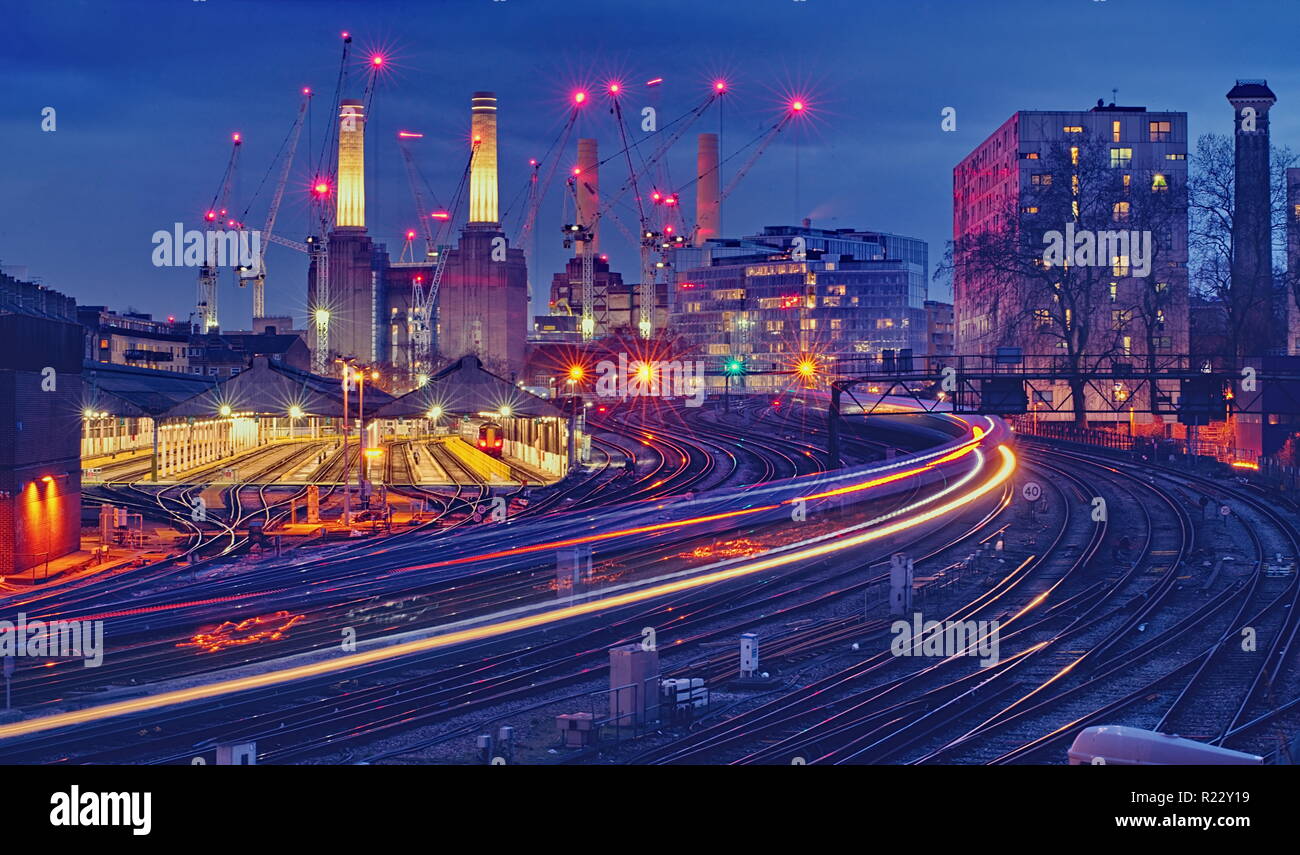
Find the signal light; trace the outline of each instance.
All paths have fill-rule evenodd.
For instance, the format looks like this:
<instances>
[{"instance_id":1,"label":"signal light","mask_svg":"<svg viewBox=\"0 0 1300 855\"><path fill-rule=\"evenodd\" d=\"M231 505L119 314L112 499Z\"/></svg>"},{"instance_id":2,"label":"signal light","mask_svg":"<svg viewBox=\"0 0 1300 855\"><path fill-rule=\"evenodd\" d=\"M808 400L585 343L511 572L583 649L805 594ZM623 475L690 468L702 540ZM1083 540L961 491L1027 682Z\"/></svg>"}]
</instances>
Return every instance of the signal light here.
<instances>
[{"instance_id":1,"label":"signal light","mask_svg":"<svg viewBox=\"0 0 1300 855\"><path fill-rule=\"evenodd\" d=\"M208 211L204 217L209 221L214 221L216 216L215 211Z\"/></svg>"},{"instance_id":2,"label":"signal light","mask_svg":"<svg viewBox=\"0 0 1300 855\"><path fill-rule=\"evenodd\" d=\"M434 218L444 220L449 219L450 215L448 212L443 212L434 212L430 215Z\"/></svg>"},{"instance_id":3,"label":"signal light","mask_svg":"<svg viewBox=\"0 0 1300 855\"><path fill-rule=\"evenodd\" d=\"M313 189L316 194L321 195L326 195L329 191L329 185L324 182L318 182Z\"/></svg>"},{"instance_id":4,"label":"signal light","mask_svg":"<svg viewBox=\"0 0 1300 855\"><path fill-rule=\"evenodd\" d=\"M609 83L608 91L612 94L618 94L621 90L620 84L616 82Z\"/></svg>"},{"instance_id":5,"label":"signal light","mask_svg":"<svg viewBox=\"0 0 1300 855\"><path fill-rule=\"evenodd\" d=\"M385 60L381 55L376 55L372 57L371 62L374 67L382 66Z\"/></svg>"},{"instance_id":6,"label":"signal light","mask_svg":"<svg viewBox=\"0 0 1300 855\"><path fill-rule=\"evenodd\" d=\"M790 105L790 109L794 112L802 112L805 108L805 103L801 100L794 100Z\"/></svg>"},{"instance_id":7,"label":"signal light","mask_svg":"<svg viewBox=\"0 0 1300 855\"><path fill-rule=\"evenodd\" d=\"M408 230L406 234L406 240L410 240L414 239L416 234L414 230Z\"/></svg>"},{"instance_id":8,"label":"signal light","mask_svg":"<svg viewBox=\"0 0 1300 855\"><path fill-rule=\"evenodd\" d=\"M725 92L727 87L726 81L721 80L717 80L714 84L714 90L719 93Z\"/></svg>"},{"instance_id":9,"label":"signal light","mask_svg":"<svg viewBox=\"0 0 1300 855\"><path fill-rule=\"evenodd\" d=\"M664 79L665 78L660 77L647 81L646 86L655 86L663 83Z\"/></svg>"},{"instance_id":10,"label":"signal light","mask_svg":"<svg viewBox=\"0 0 1300 855\"><path fill-rule=\"evenodd\" d=\"M576 104L581 105L586 101L587 97L587 93L583 91L578 91L573 94L573 99Z\"/></svg>"},{"instance_id":11,"label":"signal light","mask_svg":"<svg viewBox=\"0 0 1300 855\"><path fill-rule=\"evenodd\" d=\"M733 357L726 362L724 366L725 373L733 376L743 372L744 368L744 364L741 359Z\"/></svg>"},{"instance_id":12,"label":"signal light","mask_svg":"<svg viewBox=\"0 0 1300 855\"><path fill-rule=\"evenodd\" d=\"M796 367L797 373L804 378L812 378L817 372L817 365L814 359L808 358L804 358L799 361Z\"/></svg>"}]
</instances>

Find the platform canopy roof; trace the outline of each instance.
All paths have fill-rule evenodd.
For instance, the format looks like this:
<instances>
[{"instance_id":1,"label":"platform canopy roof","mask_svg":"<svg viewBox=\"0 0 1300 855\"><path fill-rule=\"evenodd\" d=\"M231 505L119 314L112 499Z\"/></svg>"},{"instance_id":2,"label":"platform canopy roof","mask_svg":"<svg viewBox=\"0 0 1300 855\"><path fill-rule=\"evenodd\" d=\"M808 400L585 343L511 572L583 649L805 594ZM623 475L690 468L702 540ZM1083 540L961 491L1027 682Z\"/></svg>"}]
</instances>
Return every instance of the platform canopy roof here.
<instances>
[{"instance_id":1,"label":"platform canopy roof","mask_svg":"<svg viewBox=\"0 0 1300 855\"><path fill-rule=\"evenodd\" d=\"M299 411L305 416L339 417L343 412L343 391L340 379L320 376L292 368L259 355L253 359L247 370L177 404L164 412L166 418L205 418L229 414L240 414L283 417ZM364 406L368 415L394 400L392 396L373 386L367 385L364 391ZM349 399L349 410L354 413L357 405L355 385Z\"/></svg>"},{"instance_id":2,"label":"platform canopy roof","mask_svg":"<svg viewBox=\"0 0 1300 855\"><path fill-rule=\"evenodd\" d=\"M82 374L82 411L121 417L158 417L182 402L212 390L217 386L217 379L179 373L99 362L85 362Z\"/></svg>"},{"instance_id":3,"label":"platform canopy roof","mask_svg":"<svg viewBox=\"0 0 1300 855\"><path fill-rule=\"evenodd\" d=\"M455 416L491 415L501 417L562 417L566 414L551 402L530 393L484 369L477 356L467 355L433 375L425 385L380 407L375 415L380 418L424 417L434 408L440 415Z\"/></svg>"}]
</instances>

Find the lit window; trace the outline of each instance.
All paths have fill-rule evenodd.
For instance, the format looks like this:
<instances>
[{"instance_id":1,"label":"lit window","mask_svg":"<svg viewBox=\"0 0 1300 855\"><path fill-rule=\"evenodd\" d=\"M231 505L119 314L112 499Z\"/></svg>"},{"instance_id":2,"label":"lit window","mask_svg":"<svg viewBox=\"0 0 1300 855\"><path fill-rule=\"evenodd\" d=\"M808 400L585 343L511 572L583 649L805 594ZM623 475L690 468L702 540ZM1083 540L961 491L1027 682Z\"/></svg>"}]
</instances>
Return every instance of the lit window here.
<instances>
[{"instance_id":1,"label":"lit window","mask_svg":"<svg viewBox=\"0 0 1300 855\"><path fill-rule=\"evenodd\" d=\"M1112 142L1121 142L1121 122L1115 119L1112 123Z\"/></svg>"},{"instance_id":2,"label":"lit window","mask_svg":"<svg viewBox=\"0 0 1300 855\"><path fill-rule=\"evenodd\" d=\"M1122 201L1113 204L1113 220L1120 221L1128 219L1131 206L1129 201Z\"/></svg>"},{"instance_id":3,"label":"lit window","mask_svg":"<svg viewBox=\"0 0 1300 855\"><path fill-rule=\"evenodd\" d=\"M1129 275L1129 256L1115 256L1112 260L1112 267L1113 275L1120 277L1125 277Z\"/></svg>"},{"instance_id":4,"label":"lit window","mask_svg":"<svg viewBox=\"0 0 1300 855\"><path fill-rule=\"evenodd\" d=\"M1079 193L1080 180L1078 175L1076 174L1071 176L1072 194L1077 196Z\"/></svg>"},{"instance_id":5,"label":"lit window","mask_svg":"<svg viewBox=\"0 0 1300 855\"><path fill-rule=\"evenodd\" d=\"M1021 213L1030 214L1036 214L1039 212L1039 208L1036 206L1026 206L1021 208Z\"/></svg>"},{"instance_id":6,"label":"lit window","mask_svg":"<svg viewBox=\"0 0 1300 855\"><path fill-rule=\"evenodd\" d=\"M1048 186L1052 184L1052 177L1051 173L1036 173L1031 176L1031 184L1035 185Z\"/></svg>"},{"instance_id":7,"label":"lit window","mask_svg":"<svg viewBox=\"0 0 1300 855\"><path fill-rule=\"evenodd\" d=\"M1065 126L1063 129L1064 132L1068 134L1078 134L1083 132L1083 128L1080 126Z\"/></svg>"},{"instance_id":8,"label":"lit window","mask_svg":"<svg viewBox=\"0 0 1300 855\"><path fill-rule=\"evenodd\" d=\"M1171 153L1164 156L1168 160L1186 160L1186 153Z\"/></svg>"},{"instance_id":9,"label":"lit window","mask_svg":"<svg viewBox=\"0 0 1300 855\"><path fill-rule=\"evenodd\" d=\"M1122 177L1122 184L1126 192L1131 186L1131 174L1125 173Z\"/></svg>"},{"instance_id":10,"label":"lit window","mask_svg":"<svg viewBox=\"0 0 1300 855\"><path fill-rule=\"evenodd\" d=\"M1111 301L1113 302L1117 300L1117 283L1112 282L1109 286L1109 296Z\"/></svg>"},{"instance_id":11,"label":"lit window","mask_svg":"<svg viewBox=\"0 0 1300 855\"><path fill-rule=\"evenodd\" d=\"M1111 157L1111 168L1127 168L1131 165L1132 159L1132 148L1112 148L1110 153Z\"/></svg>"},{"instance_id":12,"label":"lit window","mask_svg":"<svg viewBox=\"0 0 1300 855\"><path fill-rule=\"evenodd\" d=\"M1163 142L1168 141L1171 135L1172 125L1170 121L1149 121L1150 142Z\"/></svg>"},{"instance_id":13,"label":"lit window","mask_svg":"<svg viewBox=\"0 0 1300 855\"><path fill-rule=\"evenodd\" d=\"M1033 160L1040 159L1039 152L1026 152L1021 154L1022 159L1029 159Z\"/></svg>"},{"instance_id":14,"label":"lit window","mask_svg":"<svg viewBox=\"0 0 1300 855\"><path fill-rule=\"evenodd\" d=\"M1071 161L1073 165L1078 165L1079 161L1079 146L1072 146L1070 150L1071 157Z\"/></svg>"}]
</instances>

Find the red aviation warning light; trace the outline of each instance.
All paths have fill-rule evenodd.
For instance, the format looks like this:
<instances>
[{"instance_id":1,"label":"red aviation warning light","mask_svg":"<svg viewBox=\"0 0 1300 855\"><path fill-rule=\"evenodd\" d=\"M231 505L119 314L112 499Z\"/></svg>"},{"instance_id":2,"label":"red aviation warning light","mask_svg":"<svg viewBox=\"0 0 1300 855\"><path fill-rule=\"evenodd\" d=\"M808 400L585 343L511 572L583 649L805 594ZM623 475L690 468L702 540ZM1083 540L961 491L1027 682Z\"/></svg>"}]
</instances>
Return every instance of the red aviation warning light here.
<instances>
[{"instance_id":1,"label":"red aviation warning light","mask_svg":"<svg viewBox=\"0 0 1300 855\"><path fill-rule=\"evenodd\" d=\"M443 211L439 211L431 213L431 217L442 220L446 220L450 218L450 213Z\"/></svg>"},{"instance_id":2,"label":"red aviation warning light","mask_svg":"<svg viewBox=\"0 0 1300 855\"><path fill-rule=\"evenodd\" d=\"M408 230L406 233L406 240L413 240L417 233L413 230Z\"/></svg>"},{"instance_id":3,"label":"red aviation warning light","mask_svg":"<svg viewBox=\"0 0 1300 855\"><path fill-rule=\"evenodd\" d=\"M313 191L317 196L322 197L327 196L330 191L330 185L325 181L317 181L313 187Z\"/></svg>"},{"instance_id":4,"label":"red aviation warning light","mask_svg":"<svg viewBox=\"0 0 1300 855\"><path fill-rule=\"evenodd\" d=\"M371 59L371 65L377 68L383 65L385 61L384 56L376 54Z\"/></svg>"},{"instance_id":5,"label":"red aviation warning light","mask_svg":"<svg viewBox=\"0 0 1300 855\"><path fill-rule=\"evenodd\" d=\"M727 92L727 85L726 81L720 79L714 81L713 87L715 92L720 94Z\"/></svg>"},{"instance_id":6,"label":"red aviation warning light","mask_svg":"<svg viewBox=\"0 0 1300 855\"><path fill-rule=\"evenodd\" d=\"M804 111L806 107L806 103L801 99L797 99L790 102L789 109L790 107L791 112L798 113Z\"/></svg>"},{"instance_id":7,"label":"red aviation warning light","mask_svg":"<svg viewBox=\"0 0 1300 855\"><path fill-rule=\"evenodd\" d=\"M622 91L622 87L620 83L616 81L608 83L608 92L612 95L618 95Z\"/></svg>"},{"instance_id":8,"label":"red aviation warning light","mask_svg":"<svg viewBox=\"0 0 1300 855\"><path fill-rule=\"evenodd\" d=\"M576 105L581 105L587 101L587 92L580 90L573 93L573 100Z\"/></svg>"},{"instance_id":9,"label":"red aviation warning light","mask_svg":"<svg viewBox=\"0 0 1300 855\"><path fill-rule=\"evenodd\" d=\"M238 132L234 132L232 135L233 142L237 145L241 144L242 140L242 135Z\"/></svg>"},{"instance_id":10,"label":"red aviation warning light","mask_svg":"<svg viewBox=\"0 0 1300 855\"><path fill-rule=\"evenodd\" d=\"M210 222L215 221L217 215L215 211L210 210L205 214L205 219Z\"/></svg>"}]
</instances>

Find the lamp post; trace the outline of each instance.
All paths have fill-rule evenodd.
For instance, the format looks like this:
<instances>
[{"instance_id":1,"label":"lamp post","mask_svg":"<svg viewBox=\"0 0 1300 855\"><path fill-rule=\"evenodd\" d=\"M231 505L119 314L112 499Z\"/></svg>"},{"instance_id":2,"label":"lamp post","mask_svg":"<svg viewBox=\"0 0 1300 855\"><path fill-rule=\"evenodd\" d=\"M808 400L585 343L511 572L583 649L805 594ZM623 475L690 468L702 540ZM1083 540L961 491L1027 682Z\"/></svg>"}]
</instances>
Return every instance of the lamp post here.
<instances>
[{"instance_id":1,"label":"lamp post","mask_svg":"<svg viewBox=\"0 0 1300 855\"><path fill-rule=\"evenodd\" d=\"M343 439L342 448L344 463L343 482L344 494L343 524L350 527L350 473L348 452L349 440L349 418L348 385L349 363L339 360L342 364L342 382L343 402L342 435Z\"/></svg>"}]
</instances>

